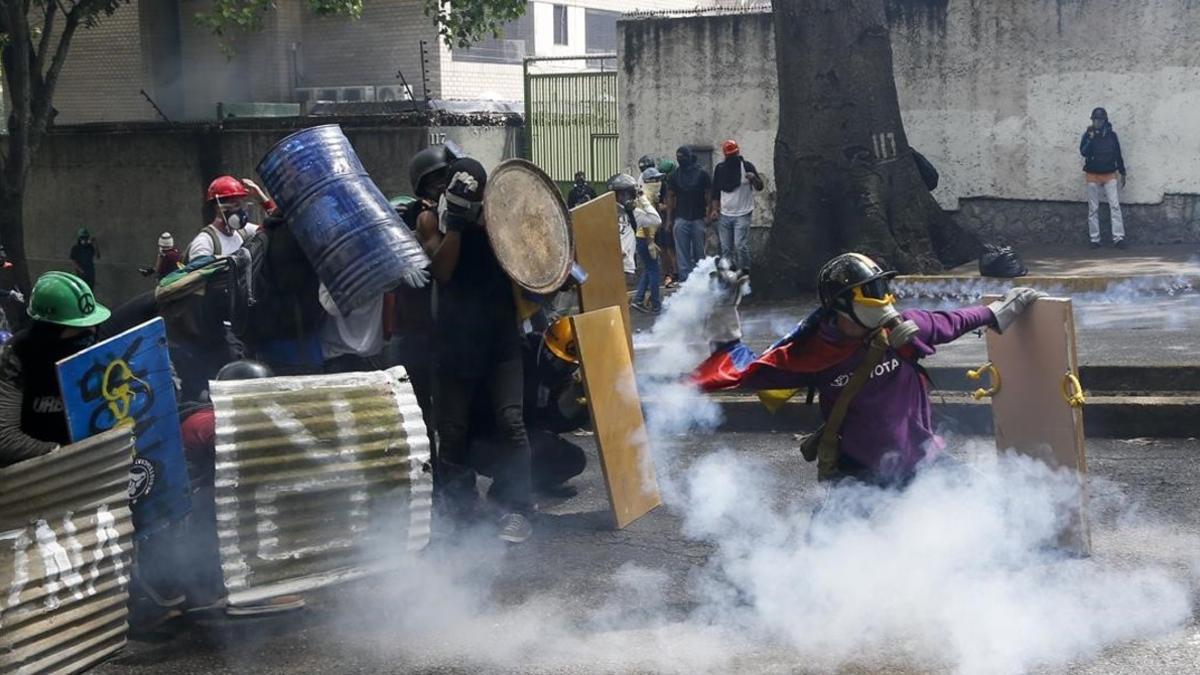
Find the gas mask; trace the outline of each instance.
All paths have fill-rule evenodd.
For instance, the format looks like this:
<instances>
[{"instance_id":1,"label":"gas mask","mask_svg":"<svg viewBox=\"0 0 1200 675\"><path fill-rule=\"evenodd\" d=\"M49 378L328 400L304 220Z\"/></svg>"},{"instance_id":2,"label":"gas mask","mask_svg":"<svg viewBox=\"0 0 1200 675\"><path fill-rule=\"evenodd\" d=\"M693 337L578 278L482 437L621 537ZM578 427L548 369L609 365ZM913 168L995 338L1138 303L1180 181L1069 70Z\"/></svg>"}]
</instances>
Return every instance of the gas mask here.
<instances>
[{"instance_id":1,"label":"gas mask","mask_svg":"<svg viewBox=\"0 0 1200 675\"><path fill-rule=\"evenodd\" d=\"M920 330L912 320L905 320L894 306L895 298L890 292L886 279L876 279L866 284L853 288L851 302L852 313L849 317L861 326L870 330L881 328L888 330L889 345L894 348L898 348L910 342Z\"/></svg>"},{"instance_id":2,"label":"gas mask","mask_svg":"<svg viewBox=\"0 0 1200 675\"><path fill-rule=\"evenodd\" d=\"M235 231L243 229L249 221L248 215L244 207L238 207L237 210L229 211L222 210L222 215L224 220L228 227Z\"/></svg>"}]
</instances>

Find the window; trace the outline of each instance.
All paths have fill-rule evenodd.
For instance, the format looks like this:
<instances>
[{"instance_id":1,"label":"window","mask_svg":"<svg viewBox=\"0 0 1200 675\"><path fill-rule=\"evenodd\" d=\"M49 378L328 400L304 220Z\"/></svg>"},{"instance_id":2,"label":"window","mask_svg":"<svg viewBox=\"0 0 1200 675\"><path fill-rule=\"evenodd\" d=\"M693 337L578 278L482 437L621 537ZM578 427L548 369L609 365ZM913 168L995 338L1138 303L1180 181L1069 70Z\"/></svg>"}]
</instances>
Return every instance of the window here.
<instances>
[{"instance_id":1,"label":"window","mask_svg":"<svg viewBox=\"0 0 1200 675\"><path fill-rule=\"evenodd\" d=\"M555 45L569 45L568 9L567 6L556 4L553 7L554 35L553 37Z\"/></svg>"},{"instance_id":2,"label":"window","mask_svg":"<svg viewBox=\"0 0 1200 675\"><path fill-rule=\"evenodd\" d=\"M616 52L617 34L616 24L621 13L587 9L585 13L585 49L587 53Z\"/></svg>"},{"instance_id":3,"label":"window","mask_svg":"<svg viewBox=\"0 0 1200 675\"><path fill-rule=\"evenodd\" d=\"M496 38L490 36L467 49L452 49L451 56L454 61L517 64L521 64L526 56L534 56L534 12L532 3L527 3L525 13L519 18L505 25L500 32L500 36Z\"/></svg>"}]
</instances>

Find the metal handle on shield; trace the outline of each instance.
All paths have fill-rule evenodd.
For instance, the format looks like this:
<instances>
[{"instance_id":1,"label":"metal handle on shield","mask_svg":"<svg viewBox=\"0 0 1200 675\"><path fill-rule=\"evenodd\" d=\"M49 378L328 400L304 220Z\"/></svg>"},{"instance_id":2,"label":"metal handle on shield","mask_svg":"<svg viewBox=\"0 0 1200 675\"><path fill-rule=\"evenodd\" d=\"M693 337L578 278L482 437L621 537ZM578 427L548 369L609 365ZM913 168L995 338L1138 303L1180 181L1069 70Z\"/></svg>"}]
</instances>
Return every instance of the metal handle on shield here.
<instances>
[{"instance_id":1,"label":"metal handle on shield","mask_svg":"<svg viewBox=\"0 0 1200 675\"><path fill-rule=\"evenodd\" d=\"M1065 401L1070 407L1079 408L1085 405L1086 401L1082 386L1078 377L1073 372L1067 372L1064 376L1062 383L1062 394Z\"/></svg>"},{"instance_id":2,"label":"metal handle on shield","mask_svg":"<svg viewBox=\"0 0 1200 675\"><path fill-rule=\"evenodd\" d=\"M973 399L978 400L998 394L1001 388L1001 380L999 371L992 362L988 362L976 369L972 370L968 370L966 374L968 378L974 381L980 380L986 372L989 377L991 386L988 388L981 388L972 393Z\"/></svg>"}]
</instances>

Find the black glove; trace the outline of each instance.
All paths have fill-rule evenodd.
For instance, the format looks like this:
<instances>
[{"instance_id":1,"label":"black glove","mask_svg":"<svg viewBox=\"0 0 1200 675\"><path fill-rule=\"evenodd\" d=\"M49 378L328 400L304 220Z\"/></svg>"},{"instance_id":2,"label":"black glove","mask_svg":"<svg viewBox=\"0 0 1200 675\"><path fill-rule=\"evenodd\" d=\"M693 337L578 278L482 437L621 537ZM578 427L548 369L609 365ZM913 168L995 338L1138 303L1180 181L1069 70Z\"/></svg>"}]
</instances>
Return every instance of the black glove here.
<instances>
[{"instance_id":1,"label":"black glove","mask_svg":"<svg viewBox=\"0 0 1200 675\"><path fill-rule=\"evenodd\" d=\"M444 222L447 232L455 232L460 233L470 225L471 221L466 214L454 210L448 209L444 217Z\"/></svg>"}]
</instances>

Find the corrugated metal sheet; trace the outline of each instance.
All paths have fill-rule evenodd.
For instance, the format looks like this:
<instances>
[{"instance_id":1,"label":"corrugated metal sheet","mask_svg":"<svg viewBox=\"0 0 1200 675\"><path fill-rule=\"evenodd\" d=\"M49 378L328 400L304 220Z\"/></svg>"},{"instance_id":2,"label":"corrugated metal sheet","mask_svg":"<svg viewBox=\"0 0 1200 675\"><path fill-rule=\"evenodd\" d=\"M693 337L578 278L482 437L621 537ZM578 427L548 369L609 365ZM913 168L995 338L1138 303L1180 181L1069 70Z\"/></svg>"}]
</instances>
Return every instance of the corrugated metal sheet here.
<instances>
[{"instance_id":1,"label":"corrugated metal sheet","mask_svg":"<svg viewBox=\"0 0 1200 675\"><path fill-rule=\"evenodd\" d=\"M402 367L385 372L214 382L211 391L217 419L216 476L217 523L225 581L232 602L239 603L331 585L381 570L397 553L424 548L430 537L432 481L428 468L429 444L420 409Z\"/></svg>"},{"instance_id":2,"label":"corrugated metal sheet","mask_svg":"<svg viewBox=\"0 0 1200 675\"><path fill-rule=\"evenodd\" d=\"M128 502L129 471L133 452L133 438L127 429L116 429L60 449L48 455L0 469L0 673L74 673L86 669L121 648L126 642L128 583L131 565L133 525Z\"/></svg>"}]
</instances>

